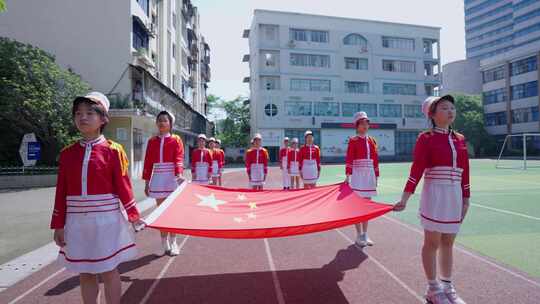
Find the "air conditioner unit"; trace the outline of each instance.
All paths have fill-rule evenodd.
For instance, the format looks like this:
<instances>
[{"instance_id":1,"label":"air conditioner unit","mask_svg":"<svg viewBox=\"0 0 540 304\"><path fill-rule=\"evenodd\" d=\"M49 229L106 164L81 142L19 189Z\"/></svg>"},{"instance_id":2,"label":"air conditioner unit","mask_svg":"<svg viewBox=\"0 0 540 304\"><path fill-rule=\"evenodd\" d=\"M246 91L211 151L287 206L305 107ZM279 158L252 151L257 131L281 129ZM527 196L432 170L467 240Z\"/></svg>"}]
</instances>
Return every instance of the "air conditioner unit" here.
<instances>
[{"instance_id":1,"label":"air conditioner unit","mask_svg":"<svg viewBox=\"0 0 540 304\"><path fill-rule=\"evenodd\" d=\"M289 40L288 44L287 45L288 47L293 48L297 45L295 44L294 40Z\"/></svg>"}]
</instances>

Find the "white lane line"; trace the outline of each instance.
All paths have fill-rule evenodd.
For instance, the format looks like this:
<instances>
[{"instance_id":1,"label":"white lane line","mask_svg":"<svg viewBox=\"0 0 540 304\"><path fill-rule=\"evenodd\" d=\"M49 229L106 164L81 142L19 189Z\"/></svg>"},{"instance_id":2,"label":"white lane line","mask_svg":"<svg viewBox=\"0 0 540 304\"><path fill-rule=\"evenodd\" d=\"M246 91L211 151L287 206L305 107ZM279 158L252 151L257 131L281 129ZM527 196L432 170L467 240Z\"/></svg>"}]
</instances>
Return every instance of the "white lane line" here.
<instances>
[{"instance_id":1,"label":"white lane line","mask_svg":"<svg viewBox=\"0 0 540 304\"><path fill-rule=\"evenodd\" d=\"M46 278L36 285L35 285L31 288L8 303L9 304L14 304L21 300L38 288L65 270L65 268L63 268L52 274L48 277Z\"/></svg>"},{"instance_id":2,"label":"white lane line","mask_svg":"<svg viewBox=\"0 0 540 304\"><path fill-rule=\"evenodd\" d=\"M164 276L170 266L178 256L174 256L169 259L169 260L162 269L161 271L155 279L151 286L143 298L140 303L144 304L148 301L154 290L157 286L159 282ZM180 252L189 238L189 236L186 236L183 240L181 244L179 246Z\"/></svg>"},{"instance_id":3,"label":"white lane line","mask_svg":"<svg viewBox=\"0 0 540 304\"><path fill-rule=\"evenodd\" d=\"M400 279L380 262L372 256L368 254L364 251L364 255L365 253L371 261L372 261L380 268L405 289L413 296L417 299L422 303L425 303L425 299L421 296L419 295L411 288ZM352 244L356 243L352 240L344 233L340 230L339 229L335 229L336 232L342 236L345 240L351 244Z\"/></svg>"},{"instance_id":4,"label":"white lane line","mask_svg":"<svg viewBox=\"0 0 540 304\"><path fill-rule=\"evenodd\" d=\"M538 217L531 216L524 214L497 208L491 207L476 203L471 203L471 206L482 208L497 212L508 214L521 217L538 221L540 221L540 218Z\"/></svg>"},{"instance_id":5,"label":"white lane line","mask_svg":"<svg viewBox=\"0 0 540 304\"><path fill-rule=\"evenodd\" d=\"M509 274L515 277L523 280L537 287L540 287L540 282L535 281L528 278L520 274L502 266L495 263L483 257L463 248L459 246L454 246L457 250L467 255L477 259L489 265ZM420 230L391 217L386 215L381 217L404 227L419 234L423 235L423 231Z\"/></svg>"},{"instance_id":6,"label":"white lane line","mask_svg":"<svg viewBox=\"0 0 540 304\"><path fill-rule=\"evenodd\" d=\"M269 243L267 239L265 237L264 241L266 252L268 259L269 266L271 271L274 285L276 294L276 297L279 304L285 304L284 298L283 294L277 274L275 265L270 249Z\"/></svg>"}]
</instances>

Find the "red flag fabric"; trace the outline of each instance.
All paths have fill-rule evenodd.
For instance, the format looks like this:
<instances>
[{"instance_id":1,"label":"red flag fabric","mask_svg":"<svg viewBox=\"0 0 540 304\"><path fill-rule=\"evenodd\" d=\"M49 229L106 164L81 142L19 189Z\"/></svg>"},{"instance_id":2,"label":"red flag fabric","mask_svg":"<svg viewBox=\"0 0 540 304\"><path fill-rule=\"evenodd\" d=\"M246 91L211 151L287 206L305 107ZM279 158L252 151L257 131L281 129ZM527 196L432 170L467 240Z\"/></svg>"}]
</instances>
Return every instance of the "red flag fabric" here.
<instances>
[{"instance_id":1,"label":"red flag fabric","mask_svg":"<svg viewBox=\"0 0 540 304\"><path fill-rule=\"evenodd\" d=\"M167 232L197 236L221 238L268 238L304 234L327 230L366 221L382 215L392 210L392 206L371 201L360 197L345 183L323 186L310 189L288 190L264 190L234 189L199 185L185 182L144 220L147 226Z\"/></svg>"}]
</instances>

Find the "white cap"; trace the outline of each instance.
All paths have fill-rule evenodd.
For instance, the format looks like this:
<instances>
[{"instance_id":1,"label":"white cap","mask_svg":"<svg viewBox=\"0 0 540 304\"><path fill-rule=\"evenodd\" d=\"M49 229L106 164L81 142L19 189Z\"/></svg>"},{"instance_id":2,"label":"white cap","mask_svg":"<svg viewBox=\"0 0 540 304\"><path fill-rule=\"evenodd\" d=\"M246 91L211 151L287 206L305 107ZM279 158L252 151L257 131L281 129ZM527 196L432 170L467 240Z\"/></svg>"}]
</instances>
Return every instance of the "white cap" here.
<instances>
[{"instance_id":1,"label":"white cap","mask_svg":"<svg viewBox=\"0 0 540 304\"><path fill-rule=\"evenodd\" d=\"M256 133L253 138L254 139L261 139L262 141L262 137L260 133Z\"/></svg>"},{"instance_id":2,"label":"white cap","mask_svg":"<svg viewBox=\"0 0 540 304\"><path fill-rule=\"evenodd\" d=\"M100 105L104 108L106 112L108 112L110 107L110 102L107 97L103 94L99 92L94 91L89 93L84 96L80 96L75 99L76 100L80 98L82 98L90 100Z\"/></svg>"},{"instance_id":3,"label":"white cap","mask_svg":"<svg viewBox=\"0 0 540 304\"><path fill-rule=\"evenodd\" d=\"M423 101L422 106L422 111L426 118L429 119L429 113L431 106L432 105L434 101L438 100L438 97L430 96Z\"/></svg>"},{"instance_id":4,"label":"white cap","mask_svg":"<svg viewBox=\"0 0 540 304\"><path fill-rule=\"evenodd\" d=\"M216 141L220 146L221 144L221 140L220 139L216 139Z\"/></svg>"},{"instance_id":5,"label":"white cap","mask_svg":"<svg viewBox=\"0 0 540 304\"><path fill-rule=\"evenodd\" d=\"M369 123L369 119L367 113L363 111L362 111L355 113L353 119L354 124L361 120L367 120Z\"/></svg>"},{"instance_id":6,"label":"white cap","mask_svg":"<svg viewBox=\"0 0 540 304\"><path fill-rule=\"evenodd\" d=\"M292 143L298 143L299 141L299 139L295 137L295 138L292 139Z\"/></svg>"},{"instance_id":7,"label":"white cap","mask_svg":"<svg viewBox=\"0 0 540 304\"><path fill-rule=\"evenodd\" d=\"M289 141L289 137L284 137L283 141Z\"/></svg>"},{"instance_id":8,"label":"white cap","mask_svg":"<svg viewBox=\"0 0 540 304\"><path fill-rule=\"evenodd\" d=\"M211 137L207 140L210 142L216 142L216 139L213 137Z\"/></svg>"},{"instance_id":9,"label":"white cap","mask_svg":"<svg viewBox=\"0 0 540 304\"><path fill-rule=\"evenodd\" d=\"M201 138L206 140L207 138L205 134L199 134L197 138L200 139L201 139Z\"/></svg>"},{"instance_id":10,"label":"white cap","mask_svg":"<svg viewBox=\"0 0 540 304\"><path fill-rule=\"evenodd\" d=\"M172 117L171 128L173 128L173 126L175 123L175 116L169 111L165 111L170 115L171 119Z\"/></svg>"},{"instance_id":11,"label":"white cap","mask_svg":"<svg viewBox=\"0 0 540 304\"><path fill-rule=\"evenodd\" d=\"M308 136L309 135L313 135L313 132L310 130L306 130L308 131L305 131L304 137Z\"/></svg>"}]
</instances>

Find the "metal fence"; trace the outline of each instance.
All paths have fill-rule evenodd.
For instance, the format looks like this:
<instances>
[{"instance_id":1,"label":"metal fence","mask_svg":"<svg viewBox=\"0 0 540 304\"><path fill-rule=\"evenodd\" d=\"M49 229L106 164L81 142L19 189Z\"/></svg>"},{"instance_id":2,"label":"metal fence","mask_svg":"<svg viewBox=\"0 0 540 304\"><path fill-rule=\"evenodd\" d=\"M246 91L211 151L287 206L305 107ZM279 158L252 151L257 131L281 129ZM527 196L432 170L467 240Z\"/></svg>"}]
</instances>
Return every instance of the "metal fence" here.
<instances>
[{"instance_id":1,"label":"metal fence","mask_svg":"<svg viewBox=\"0 0 540 304\"><path fill-rule=\"evenodd\" d=\"M44 175L57 174L58 167L24 167L18 166L20 167L0 167L0 176L11 175Z\"/></svg>"}]
</instances>

